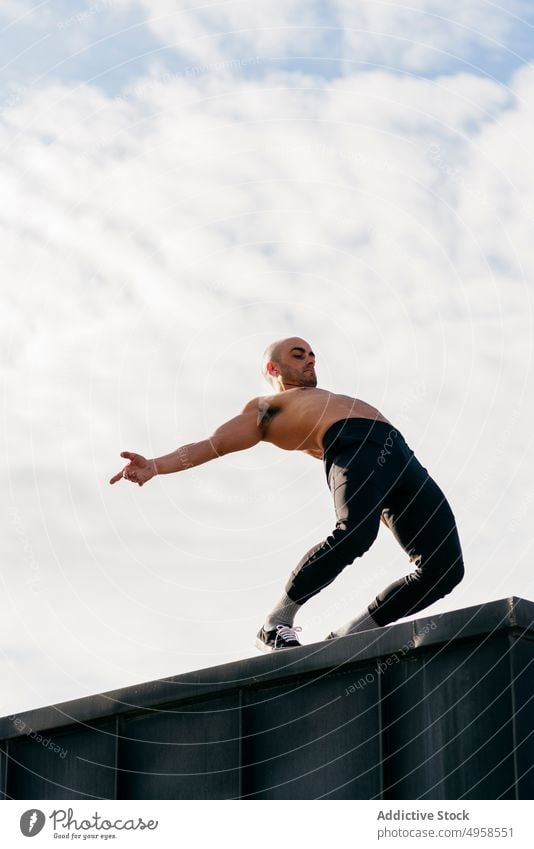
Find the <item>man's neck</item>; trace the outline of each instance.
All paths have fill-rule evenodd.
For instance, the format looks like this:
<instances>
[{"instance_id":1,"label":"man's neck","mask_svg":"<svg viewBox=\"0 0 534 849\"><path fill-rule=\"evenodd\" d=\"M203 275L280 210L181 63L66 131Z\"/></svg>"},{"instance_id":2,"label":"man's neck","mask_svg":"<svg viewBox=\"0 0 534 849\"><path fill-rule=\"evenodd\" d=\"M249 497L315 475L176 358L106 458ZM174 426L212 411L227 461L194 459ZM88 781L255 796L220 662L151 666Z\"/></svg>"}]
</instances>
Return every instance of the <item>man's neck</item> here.
<instances>
[{"instance_id":1,"label":"man's neck","mask_svg":"<svg viewBox=\"0 0 534 849\"><path fill-rule=\"evenodd\" d=\"M288 383L282 386L278 385L276 390L276 394L296 388L303 389L315 389L319 387L315 386L311 386L299 383L292 383L288 382Z\"/></svg>"}]
</instances>

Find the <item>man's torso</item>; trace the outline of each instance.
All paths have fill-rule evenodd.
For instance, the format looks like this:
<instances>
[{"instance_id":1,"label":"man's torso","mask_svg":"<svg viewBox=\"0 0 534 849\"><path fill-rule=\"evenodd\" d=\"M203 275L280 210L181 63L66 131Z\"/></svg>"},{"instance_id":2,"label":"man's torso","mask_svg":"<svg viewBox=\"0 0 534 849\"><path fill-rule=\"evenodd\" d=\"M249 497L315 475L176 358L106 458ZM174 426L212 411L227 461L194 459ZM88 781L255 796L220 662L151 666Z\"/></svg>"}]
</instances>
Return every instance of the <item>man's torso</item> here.
<instances>
[{"instance_id":1,"label":"man's torso","mask_svg":"<svg viewBox=\"0 0 534 849\"><path fill-rule=\"evenodd\" d=\"M349 418L364 418L381 421L391 424L376 408L358 399L311 387L299 387L258 399L258 424L262 431L262 439L286 450L301 450L319 459L323 458L323 437L329 427L339 420Z\"/></svg>"}]
</instances>

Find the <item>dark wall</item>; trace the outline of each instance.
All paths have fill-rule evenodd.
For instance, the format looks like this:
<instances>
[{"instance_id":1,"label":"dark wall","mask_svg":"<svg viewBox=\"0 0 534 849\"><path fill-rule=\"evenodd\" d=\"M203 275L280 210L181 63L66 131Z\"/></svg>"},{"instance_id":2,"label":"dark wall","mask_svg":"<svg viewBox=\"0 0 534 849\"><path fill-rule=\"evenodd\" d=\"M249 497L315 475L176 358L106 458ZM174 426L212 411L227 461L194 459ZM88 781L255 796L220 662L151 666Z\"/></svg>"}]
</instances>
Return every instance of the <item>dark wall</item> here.
<instances>
[{"instance_id":1,"label":"dark wall","mask_svg":"<svg viewBox=\"0 0 534 849\"><path fill-rule=\"evenodd\" d=\"M0 719L0 793L7 799L150 799L465 799L534 798L534 604L515 597L323 643L274 653Z\"/></svg>"}]
</instances>

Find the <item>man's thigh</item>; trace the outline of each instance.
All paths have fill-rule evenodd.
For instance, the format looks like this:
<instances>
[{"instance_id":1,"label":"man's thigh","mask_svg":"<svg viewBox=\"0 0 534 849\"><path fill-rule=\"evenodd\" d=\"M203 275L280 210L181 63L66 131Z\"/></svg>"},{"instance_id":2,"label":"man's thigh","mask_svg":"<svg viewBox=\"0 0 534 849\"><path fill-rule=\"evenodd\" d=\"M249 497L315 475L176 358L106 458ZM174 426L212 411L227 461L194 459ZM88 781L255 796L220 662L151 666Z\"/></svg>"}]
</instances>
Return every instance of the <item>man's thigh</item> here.
<instances>
[{"instance_id":1,"label":"man's thigh","mask_svg":"<svg viewBox=\"0 0 534 849\"><path fill-rule=\"evenodd\" d=\"M378 528L383 505L379 471L376 462L376 446L371 447L361 443L335 458L329 477L329 483L332 494L338 524L350 529L363 528L368 525Z\"/></svg>"},{"instance_id":2,"label":"man's thigh","mask_svg":"<svg viewBox=\"0 0 534 849\"><path fill-rule=\"evenodd\" d=\"M459 552L460 546L454 515L445 495L437 483L420 464L414 464L410 474L405 477L400 485L386 497L387 503L384 514L387 523L400 545L409 555L412 560L421 560L421 564L428 564L434 558Z\"/></svg>"}]
</instances>

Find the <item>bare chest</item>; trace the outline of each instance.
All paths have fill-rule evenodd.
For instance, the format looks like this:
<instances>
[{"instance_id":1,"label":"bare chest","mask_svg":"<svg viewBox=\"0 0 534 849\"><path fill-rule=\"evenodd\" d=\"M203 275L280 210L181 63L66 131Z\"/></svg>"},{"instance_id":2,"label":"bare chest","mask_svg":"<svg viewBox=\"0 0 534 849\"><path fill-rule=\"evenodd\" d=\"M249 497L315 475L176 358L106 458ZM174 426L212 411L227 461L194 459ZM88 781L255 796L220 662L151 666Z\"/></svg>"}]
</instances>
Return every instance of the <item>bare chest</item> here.
<instances>
[{"instance_id":1,"label":"bare chest","mask_svg":"<svg viewBox=\"0 0 534 849\"><path fill-rule=\"evenodd\" d=\"M379 419L388 422L378 410L365 402L346 396L336 395L323 390L303 388L288 391L279 395L260 399L257 420L262 432L262 439L286 450L302 450L320 459L323 454L322 436L333 423L343 418L357 417Z\"/></svg>"}]
</instances>

